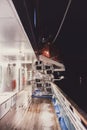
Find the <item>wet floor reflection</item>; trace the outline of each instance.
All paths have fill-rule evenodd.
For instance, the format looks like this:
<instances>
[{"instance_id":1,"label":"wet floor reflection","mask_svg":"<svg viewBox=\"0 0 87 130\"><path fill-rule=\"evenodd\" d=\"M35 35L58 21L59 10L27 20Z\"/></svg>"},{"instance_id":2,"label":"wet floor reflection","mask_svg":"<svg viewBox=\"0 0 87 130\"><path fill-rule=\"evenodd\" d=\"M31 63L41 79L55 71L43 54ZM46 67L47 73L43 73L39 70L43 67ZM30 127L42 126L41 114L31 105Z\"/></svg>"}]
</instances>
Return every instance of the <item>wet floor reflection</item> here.
<instances>
[{"instance_id":1,"label":"wet floor reflection","mask_svg":"<svg viewBox=\"0 0 87 130\"><path fill-rule=\"evenodd\" d=\"M50 100L46 99L33 99L31 104L29 107L28 103L28 99L26 98L29 98L27 93L25 92L24 94L20 93L22 94L22 98L20 94L17 101L17 103L16 107L15 107L11 110L10 111L5 117L0 120L0 129L3 130L60 130L60 127L58 125L58 120L57 120L53 106Z\"/></svg>"}]
</instances>

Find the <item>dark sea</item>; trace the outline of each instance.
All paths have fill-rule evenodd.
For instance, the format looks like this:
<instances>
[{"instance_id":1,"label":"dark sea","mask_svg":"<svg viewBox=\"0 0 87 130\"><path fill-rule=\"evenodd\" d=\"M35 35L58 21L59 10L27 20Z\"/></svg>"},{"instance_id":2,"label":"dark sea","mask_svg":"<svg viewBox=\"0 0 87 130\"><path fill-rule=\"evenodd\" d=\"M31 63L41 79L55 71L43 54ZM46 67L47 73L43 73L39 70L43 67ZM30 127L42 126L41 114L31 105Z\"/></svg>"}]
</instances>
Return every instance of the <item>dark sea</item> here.
<instances>
[{"instance_id":1,"label":"dark sea","mask_svg":"<svg viewBox=\"0 0 87 130\"><path fill-rule=\"evenodd\" d=\"M63 80L54 82L58 85L58 87L62 89L65 94L69 96L70 99L71 97L71 100L75 102L79 107L81 109L85 112L87 113L87 61L79 61L75 62L77 61L73 62L74 61L70 62L70 60L68 64L68 61L66 65L66 70L64 74L64 78L65 77Z\"/></svg>"}]
</instances>

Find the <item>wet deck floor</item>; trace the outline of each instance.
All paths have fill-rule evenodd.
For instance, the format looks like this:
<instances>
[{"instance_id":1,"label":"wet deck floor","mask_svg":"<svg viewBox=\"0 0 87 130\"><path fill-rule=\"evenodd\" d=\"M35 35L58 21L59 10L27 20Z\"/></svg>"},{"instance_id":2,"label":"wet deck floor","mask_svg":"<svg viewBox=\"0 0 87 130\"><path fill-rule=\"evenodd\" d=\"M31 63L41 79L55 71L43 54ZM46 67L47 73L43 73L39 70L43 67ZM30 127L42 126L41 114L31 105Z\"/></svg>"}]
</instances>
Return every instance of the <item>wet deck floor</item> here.
<instances>
[{"instance_id":1,"label":"wet deck floor","mask_svg":"<svg viewBox=\"0 0 87 130\"><path fill-rule=\"evenodd\" d=\"M60 129L57 118L56 117L54 109L52 104L50 100L46 99L33 99L31 104L30 107L23 108L25 107L21 106L16 106L16 109L15 107L6 114L7 115L3 117L0 121L0 130L60 130Z\"/></svg>"}]
</instances>

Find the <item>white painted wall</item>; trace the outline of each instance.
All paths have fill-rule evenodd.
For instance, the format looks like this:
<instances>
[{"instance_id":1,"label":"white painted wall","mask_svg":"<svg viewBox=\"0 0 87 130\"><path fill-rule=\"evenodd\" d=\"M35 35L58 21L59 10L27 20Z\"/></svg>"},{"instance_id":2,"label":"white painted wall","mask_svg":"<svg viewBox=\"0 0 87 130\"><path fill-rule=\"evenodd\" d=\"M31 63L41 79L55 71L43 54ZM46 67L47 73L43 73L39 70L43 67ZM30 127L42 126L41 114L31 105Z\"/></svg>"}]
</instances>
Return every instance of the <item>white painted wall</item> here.
<instances>
[{"instance_id":1,"label":"white painted wall","mask_svg":"<svg viewBox=\"0 0 87 130\"><path fill-rule=\"evenodd\" d=\"M2 74L0 74L0 76L2 79L0 83L0 92L11 91L12 91L12 80L16 80L16 87L15 91L18 91L19 89L19 79L20 81L20 87L21 91L23 88L22 81L21 83L22 77L21 65L18 65L26 61L24 60L22 60L25 53L27 62L32 63L36 58L34 51L32 48L32 47L24 29L18 15L14 6L12 0L1 0L0 3L0 65L2 68ZM12 69L11 70L11 75L9 75L7 67L8 67L8 63L11 64ZM16 66L14 69L13 65L13 62L16 64ZM27 76L26 70L25 69L26 78ZM19 68L20 70L20 75L19 72ZM15 58L15 62L14 60L13 58ZM19 62L18 60L19 58ZM12 59L13 61L12 63ZM17 63L18 62L20 63Z\"/></svg>"}]
</instances>

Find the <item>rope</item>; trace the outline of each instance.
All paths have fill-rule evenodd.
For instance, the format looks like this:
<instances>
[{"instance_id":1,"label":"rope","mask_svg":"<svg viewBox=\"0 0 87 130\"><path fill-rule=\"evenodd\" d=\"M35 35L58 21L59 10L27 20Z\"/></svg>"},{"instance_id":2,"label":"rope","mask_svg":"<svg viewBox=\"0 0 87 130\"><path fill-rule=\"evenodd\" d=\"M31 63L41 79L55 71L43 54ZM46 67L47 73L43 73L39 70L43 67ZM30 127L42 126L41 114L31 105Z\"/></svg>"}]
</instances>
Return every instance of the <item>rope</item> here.
<instances>
[{"instance_id":1,"label":"rope","mask_svg":"<svg viewBox=\"0 0 87 130\"><path fill-rule=\"evenodd\" d=\"M68 4L65 11L63 18L60 25L55 37L54 38L52 42L52 45L54 43L59 35L60 32L64 22L68 11L71 4L72 0L69 0Z\"/></svg>"},{"instance_id":2,"label":"rope","mask_svg":"<svg viewBox=\"0 0 87 130\"><path fill-rule=\"evenodd\" d=\"M39 56L39 51L38 42L37 44L36 39L33 31L31 22L29 14L25 0L24 1L24 7L25 7L28 20L30 27L32 35L34 42L37 46L37 53L38 51L37 55L37 59Z\"/></svg>"}]
</instances>

